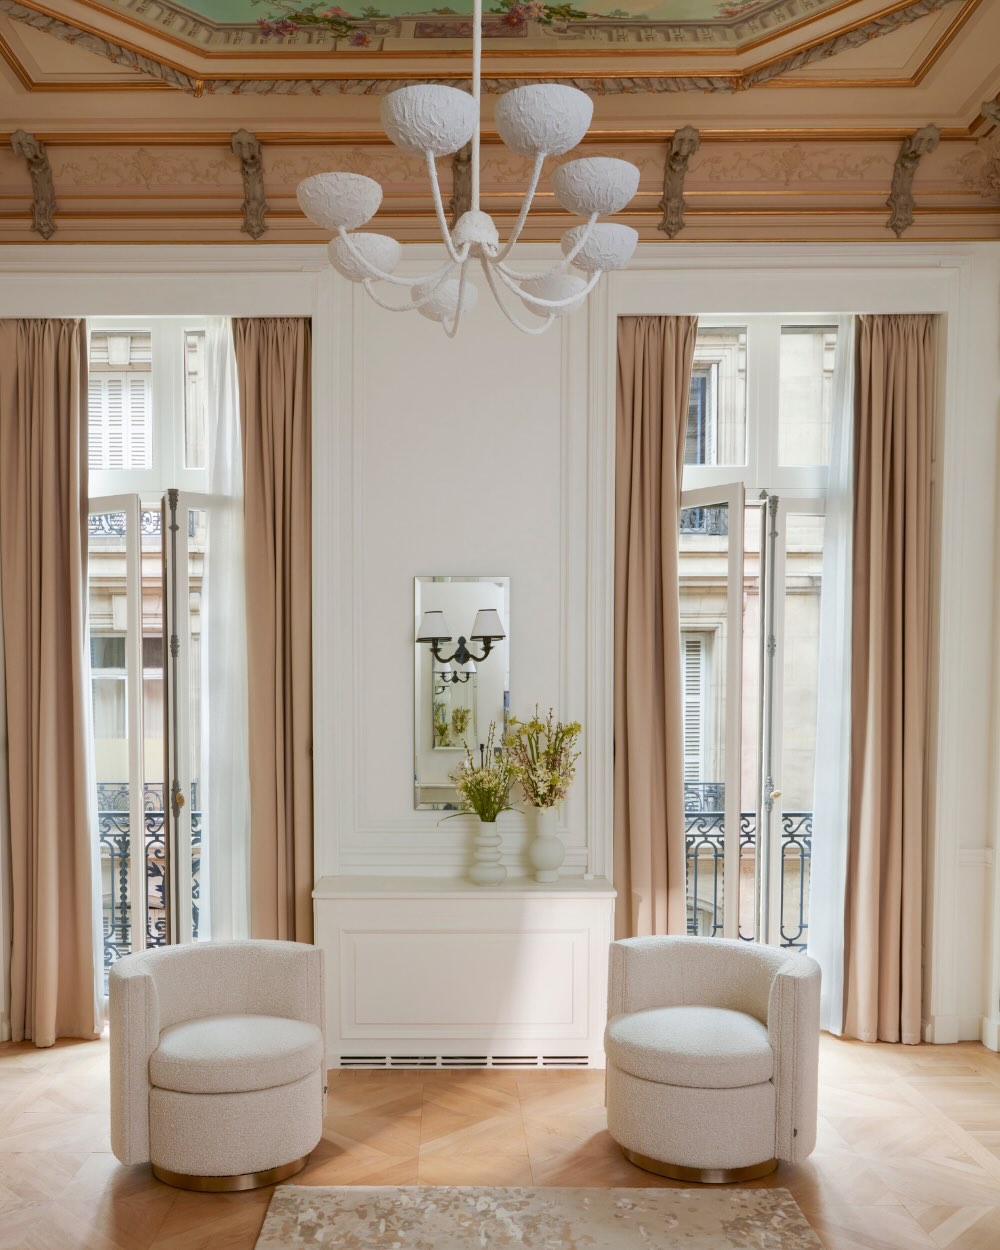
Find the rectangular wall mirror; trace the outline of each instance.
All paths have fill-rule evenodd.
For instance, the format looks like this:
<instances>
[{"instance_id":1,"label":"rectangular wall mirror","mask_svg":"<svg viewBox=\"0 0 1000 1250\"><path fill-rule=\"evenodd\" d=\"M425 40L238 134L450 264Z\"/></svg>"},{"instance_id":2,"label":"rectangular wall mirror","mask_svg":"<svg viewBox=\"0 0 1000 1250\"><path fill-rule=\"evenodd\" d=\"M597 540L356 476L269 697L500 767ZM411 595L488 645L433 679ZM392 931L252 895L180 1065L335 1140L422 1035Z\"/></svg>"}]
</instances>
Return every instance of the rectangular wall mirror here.
<instances>
[{"instance_id":1,"label":"rectangular wall mirror","mask_svg":"<svg viewBox=\"0 0 1000 1250\"><path fill-rule=\"evenodd\" d=\"M466 743L478 758L479 746L486 743L490 722L496 723L498 739L505 731L509 708L509 673L510 579L506 577L437 575L415 577L414 650L415 695L414 702L414 804L417 809L455 810L460 800L449 778L464 757Z\"/></svg>"}]
</instances>

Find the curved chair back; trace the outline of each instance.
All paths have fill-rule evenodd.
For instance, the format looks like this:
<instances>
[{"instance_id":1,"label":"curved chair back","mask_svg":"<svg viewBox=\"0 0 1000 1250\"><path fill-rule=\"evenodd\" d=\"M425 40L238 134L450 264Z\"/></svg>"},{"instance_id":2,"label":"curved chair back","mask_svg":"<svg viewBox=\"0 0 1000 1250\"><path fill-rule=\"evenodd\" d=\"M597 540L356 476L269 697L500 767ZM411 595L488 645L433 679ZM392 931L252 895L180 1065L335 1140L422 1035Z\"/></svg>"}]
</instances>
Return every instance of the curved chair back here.
<instances>
[{"instance_id":1,"label":"curved chair back","mask_svg":"<svg viewBox=\"0 0 1000 1250\"><path fill-rule=\"evenodd\" d=\"M619 940L611 944L609 987L609 1017L648 1009L686 1005L714 1006L744 1012L767 1024L770 989L779 970L794 956L788 950L735 940L681 936L655 936Z\"/></svg>"}]
</instances>

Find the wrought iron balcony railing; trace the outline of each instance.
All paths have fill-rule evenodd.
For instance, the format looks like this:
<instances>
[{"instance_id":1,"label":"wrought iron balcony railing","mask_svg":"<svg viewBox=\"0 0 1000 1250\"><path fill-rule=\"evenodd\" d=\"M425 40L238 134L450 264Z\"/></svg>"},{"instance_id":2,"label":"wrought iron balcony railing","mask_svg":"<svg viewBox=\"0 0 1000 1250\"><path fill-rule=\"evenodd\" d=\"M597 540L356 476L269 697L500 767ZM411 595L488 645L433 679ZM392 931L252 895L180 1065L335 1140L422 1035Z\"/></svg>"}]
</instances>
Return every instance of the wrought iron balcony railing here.
<instances>
[{"instance_id":1,"label":"wrought iron balcony railing","mask_svg":"<svg viewBox=\"0 0 1000 1250\"><path fill-rule=\"evenodd\" d=\"M720 783L685 783L685 821L688 933L719 937L723 929L724 811L724 785ZM808 931L808 896L811 861L813 812L789 812L781 814L779 893L781 946L802 950L806 946ZM742 888L745 865L748 883L752 881L756 849L756 814L743 811L740 815L739 851L741 867L740 882ZM740 907L739 937L750 940L755 936L745 928L744 914L752 911L751 907Z\"/></svg>"},{"instance_id":2,"label":"wrought iron balcony railing","mask_svg":"<svg viewBox=\"0 0 1000 1250\"><path fill-rule=\"evenodd\" d=\"M129 862L131 843L128 783L97 783L97 813L102 872L104 951L105 976L115 961L131 951L131 911L129 889ZM143 832L146 890L146 946L157 946L166 944L166 918L163 786L159 783L146 783L143 797ZM196 784L192 789L191 829L192 851L192 922L194 937L198 937L201 852L201 812L198 807L198 792Z\"/></svg>"}]
</instances>

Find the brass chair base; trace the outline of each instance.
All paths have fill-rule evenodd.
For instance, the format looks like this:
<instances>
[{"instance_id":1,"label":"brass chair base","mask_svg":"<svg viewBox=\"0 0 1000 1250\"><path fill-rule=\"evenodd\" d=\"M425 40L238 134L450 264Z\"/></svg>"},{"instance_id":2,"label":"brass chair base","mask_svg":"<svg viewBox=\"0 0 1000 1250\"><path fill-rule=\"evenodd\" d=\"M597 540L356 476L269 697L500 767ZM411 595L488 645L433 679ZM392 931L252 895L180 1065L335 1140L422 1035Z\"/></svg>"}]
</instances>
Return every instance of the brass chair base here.
<instances>
[{"instance_id":1,"label":"brass chair base","mask_svg":"<svg viewBox=\"0 0 1000 1250\"><path fill-rule=\"evenodd\" d=\"M208 1176L178 1173L151 1164L153 1175L166 1184L180 1189L202 1192L234 1192L251 1190L281 1182L296 1174L304 1168L310 1156L308 1154L291 1162L258 1172L233 1175Z\"/></svg>"},{"instance_id":2,"label":"brass chair base","mask_svg":"<svg viewBox=\"0 0 1000 1250\"><path fill-rule=\"evenodd\" d=\"M703 1184L727 1184L744 1182L759 1179L772 1173L778 1168L778 1160L774 1158L746 1167L725 1169L697 1168L664 1162L623 1147L623 1153L628 1160L642 1169L667 1178Z\"/></svg>"}]
</instances>

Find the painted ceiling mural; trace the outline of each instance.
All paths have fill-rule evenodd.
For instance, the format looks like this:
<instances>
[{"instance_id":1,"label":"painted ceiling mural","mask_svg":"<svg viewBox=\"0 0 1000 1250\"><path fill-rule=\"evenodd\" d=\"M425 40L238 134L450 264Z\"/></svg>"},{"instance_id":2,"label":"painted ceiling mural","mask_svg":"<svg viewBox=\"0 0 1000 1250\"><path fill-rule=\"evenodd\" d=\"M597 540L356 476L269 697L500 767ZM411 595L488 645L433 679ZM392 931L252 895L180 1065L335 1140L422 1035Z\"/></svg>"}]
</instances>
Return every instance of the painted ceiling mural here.
<instances>
[{"instance_id":1,"label":"painted ceiling mural","mask_svg":"<svg viewBox=\"0 0 1000 1250\"><path fill-rule=\"evenodd\" d=\"M324 0L144 0L104 0L109 11L120 11L151 29L206 50L243 50L266 48L295 51L384 49L433 41L468 41L471 35L472 0L354 0L332 5ZM498 41L518 40L516 47L588 43L611 48L663 46L735 51L817 18L842 4L842 0L484 0L484 38L496 49Z\"/></svg>"}]
</instances>

